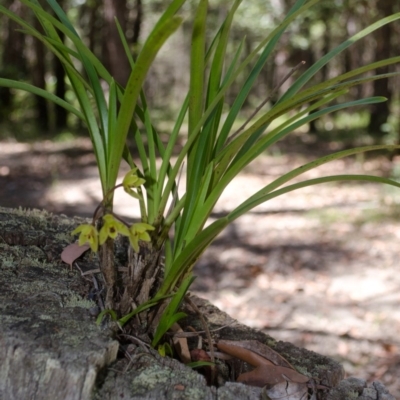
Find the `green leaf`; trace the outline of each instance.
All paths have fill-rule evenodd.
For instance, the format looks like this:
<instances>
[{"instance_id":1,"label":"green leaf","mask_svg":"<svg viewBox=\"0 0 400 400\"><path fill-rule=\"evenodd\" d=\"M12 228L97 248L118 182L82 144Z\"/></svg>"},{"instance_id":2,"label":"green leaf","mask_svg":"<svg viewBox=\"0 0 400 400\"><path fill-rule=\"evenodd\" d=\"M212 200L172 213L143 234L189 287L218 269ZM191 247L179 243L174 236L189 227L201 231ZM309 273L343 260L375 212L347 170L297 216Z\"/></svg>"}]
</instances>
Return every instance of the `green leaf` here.
<instances>
[{"instance_id":1,"label":"green leaf","mask_svg":"<svg viewBox=\"0 0 400 400\"><path fill-rule=\"evenodd\" d=\"M42 40L45 44L50 46L50 50L59 57L66 69L67 74L78 100L90 134L93 145L103 190L103 194L107 193L106 182L106 177L107 173L106 164L106 156L102 138L92 106L91 102L88 96L87 86L82 81L82 79L73 67L67 51L63 50L65 47L56 30L55 26L68 36L79 48L85 47L79 38L72 32L48 13L43 10L39 5L26 0L21 0L21 2L34 11L37 17L42 24L45 32L48 36L48 39L30 27L26 22L7 10L0 6L0 11L8 16L29 31L29 33ZM53 43L60 43L56 48Z\"/></svg>"},{"instance_id":2,"label":"green leaf","mask_svg":"<svg viewBox=\"0 0 400 400\"><path fill-rule=\"evenodd\" d=\"M162 315L159 322L152 342L152 346L155 347L161 339L164 334L170 329L170 327L180 319L185 317L187 315L182 312L175 313L181 304L188 289L191 284L195 278L189 275L182 281L177 289L170 302L167 306Z\"/></svg>"},{"instance_id":3,"label":"green leaf","mask_svg":"<svg viewBox=\"0 0 400 400\"><path fill-rule=\"evenodd\" d=\"M69 103L53 94L45 90L29 84L27 83L6 79L0 78L0 86L7 87L28 92L42 97L49 101L54 103L62 107L73 114L77 116L79 119L84 120L83 114Z\"/></svg>"},{"instance_id":4,"label":"green leaf","mask_svg":"<svg viewBox=\"0 0 400 400\"><path fill-rule=\"evenodd\" d=\"M70 22L62 9L57 2L58 1L52 0L47 0L48 3L59 18L65 27L66 27L73 33L78 37L79 37L78 33Z\"/></svg>"},{"instance_id":5,"label":"green leaf","mask_svg":"<svg viewBox=\"0 0 400 400\"><path fill-rule=\"evenodd\" d=\"M180 26L182 19L178 17L174 17L164 22L157 30L152 33L146 41L134 67L131 73L121 102L121 106L117 121L116 134L111 145L111 150L109 155L108 164L109 172L107 186L114 187L116 181L128 131L131 123L137 100L140 94L144 80L151 65L157 53L168 38Z\"/></svg>"},{"instance_id":6,"label":"green leaf","mask_svg":"<svg viewBox=\"0 0 400 400\"><path fill-rule=\"evenodd\" d=\"M85 52L80 52L81 46L78 51L82 63L89 78L97 106L100 123L100 132L103 133L103 138L106 149L108 148L108 143L110 140L108 129L108 111L103 91L96 69L88 57L87 59ZM68 19L68 18L64 12L55 0L47 0L47 1L59 18L64 26L70 30L73 34L79 38L78 34ZM111 187L107 187L107 191L112 188ZM105 166L107 172L107 163Z\"/></svg>"},{"instance_id":7,"label":"green leaf","mask_svg":"<svg viewBox=\"0 0 400 400\"><path fill-rule=\"evenodd\" d=\"M110 309L106 309L106 310L101 311L96 320L96 324L99 325L100 325L105 315L110 315L110 316L113 321L117 321L117 316L115 311Z\"/></svg>"},{"instance_id":8,"label":"green leaf","mask_svg":"<svg viewBox=\"0 0 400 400\"><path fill-rule=\"evenodd\" d=\"M190 229L190 235L187 235L187 239L191 240L210 214L214 206L227 186L238 174L246 166L259 155L263 153L267 148L298 128L326 114L350 107L376 103L386 99L379 97L364 99L328 107L313 113L307 114L313 109L318 108L326 102L329 102L343 92L338 92L337 94L333 94L307 108L282 124L262 138L258 141L256 146L254 146L244 154L223 174L201 207L197 209L192 221ZM232 155L236 154L233 151ZM307 115L304 117L301 115Z\"/></svg>"},{"instance_id":9,"label":"green leaf","mask_svg":"<svg viewBox=\"0 0 400 400\"><path fill-rule=\"evenodd\" d=\"M118 321L121 326L123 326L135 315L139 314L139 313L157 305L157 303L168 298L172 296L172 294L167 294L169 295L160 296L156 296L149 300L144 303L143 303L126 315L120 318Z\"/></svg>"},{"instance_id":10,"label":"green leaf","mask_svg":"<svg viewBox=\"0 0 400 400\"><path fill-rule=\"evenodd\" d=\"M230 223L226 218L221 218L213 223L198 234L195 239L188 243L185 243L183 249L176 254L168 273L165 277L162 285L158 293L161 296L166 294L164 293L169 293L175 286L183 275L190 272L194 265L194 264L200 256L217 235L219 233Z\"/></svg>"},{"instance_id":11,"label":"green leaf","mask_svg":"<svg viewBox=\"0 0 400 400\"><path fill-rule=\"evenodd\" d=\"M305 0L298 0L288 13L282 22L267 38L268 40L262 42L264 48L263 49L255 65L235 100L235 101L230 110L220 134L223 139L221 140L225 141L242 107L263 67L271 54L287 26L294 18L303 12L315 2L310 2L304 7ZM241 68L247 64L247 59L242 63ZM257 53L252 52L250 56L255 57ZM260 46L255 50L259 51Z\"/></svg>"},{"instance_id":12,"label":"green leaf","mask_svg":"<svg viewBox=\"0 0 400 400\"><path fill-rule=\"evenodd\" d=\"M191 136L192 132L197 125L203 114L204 90L205 57L206 35L206 24L208 4L208 0L200 0L199 4L197 7L193 25L191 45L190 72L189 103L189 111L188 136ZM187 176L192 177L191 171L194 167L194 162L197 144L195 144L188 154ZM191 191L191 187L196 183L188 178L186 185L189 194Z\"/></svg>"},{"instance_id":13,"label":"green leaf","mask_svg":"<svg viewBox=\"0 0 400 400\"><path fill-rule=\"evenodd\" d=\"M182 274L191 269L197 259L207 247L223 229L239 217L262 203L278 196L302 187L308 186L308 184L302 182L277 190L278 187L300 175L327 162L364 152L384 149L392 151L400 146L375 145L377 146L367 146L343 151L322 157L293 170L279 178L256 193L226 216L217 220L204 229L186 245L173 262L160 290L159 294L167 293L176 283ZM351 175L351 178L343 178L346 180L367 180L389 184L396 186L400 186L400 184L392 180L378 177L362 175ZM313 185L319 183L324 183L323 178L317 180L305 181ZM328 177L327 183L337 178Z\"/></svg>"},{"instance_id":14,"label":"green leaf","mask_svg":"<svg viewBox=\"0 0 400 400\"><path fill-rule=\"evenodd\" d=\"M258 192L244 203L227 216L230 222L257 206L271 199L302 188L319 184L337 181L346 181L350 180L355 181L365 181L386 184L400 188L400 183L391 179L368 175L336 175L334 176L327 176L308 180L287 186L283 188L270 192L264 189ZM395 146L399 148L400 146Z\"/></svg>"},{"instance_id":15,"label":"green leaf","mask_svg":"<svg viewBox=\"0 0 400 400\"><path fill-rule=\"evenodd\" d=\"M184 121L184 119L188 109L189 97L187 96L180 110L166 148L162 158L162 163L159 171L157 189L155 196L156 198L160 199L157 218L155 222L156 225L160 224L164 217L165 209L171 194L176 186L175 180L180 168L173 167L173 174L170 170L170 162L175 145L177 142L180 130ZM165 179L169 171L170 178L165 186ZM181 152L181 156L182 162L184 157L183 152Z\"/></svg>"},{"instance_id":16,"label":"green leaf","mask_svg":"<svg viewBox=\"0 0 400 400\"><path fill-rule=\"evenodd\" d=\"M334 57L341 53L344 50L349 47L356 42L374 31L379 28L387 24L396 20L400 19L400 13L397 13L380 20L367 27L361 31L354 35L332 50L320 59L303 74L294 82L288 90L281 98L279 102L291 97L302 87L325 65Z\"/></svg>"}]
</instances>

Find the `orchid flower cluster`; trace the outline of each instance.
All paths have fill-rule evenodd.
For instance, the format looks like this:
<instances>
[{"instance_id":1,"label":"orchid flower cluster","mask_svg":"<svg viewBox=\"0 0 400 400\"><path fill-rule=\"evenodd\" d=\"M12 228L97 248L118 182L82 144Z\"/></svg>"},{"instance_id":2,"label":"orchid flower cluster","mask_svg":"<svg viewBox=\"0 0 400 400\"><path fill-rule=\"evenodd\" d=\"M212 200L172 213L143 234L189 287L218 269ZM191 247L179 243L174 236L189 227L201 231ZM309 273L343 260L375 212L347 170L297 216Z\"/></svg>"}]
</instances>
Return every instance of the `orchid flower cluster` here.
<instances>
[{"instance_id":1,"label":"orchid flower cluster","mask_svg":"<svg viewBox=\"0 0 400 400\"><path fill-rule=\"evenodd\" d=\"M80 234L78 242L80 246L88 244L93 252L98 252L99 245L103 245L108 238L114 239L120 234L129 238L130 244L136 253L140 251L139 241L150 242L151 238L148 232L154 230L154 227L146 223L141 222L130 225L117 216L113 213L107 213L102 216L102 226L99 232L95 225L99 208L101 208L104 200L97 208L94 214L93 220L91 224L80 224L72 233L71 235ZM137 175L137 168L132 168L125 176L121 184L115 186L112 191L122 186L125 192L137 199L141 199L141 195L138 193L137 188L144 184L145 180Z\"/></svg>"}]
</instances>

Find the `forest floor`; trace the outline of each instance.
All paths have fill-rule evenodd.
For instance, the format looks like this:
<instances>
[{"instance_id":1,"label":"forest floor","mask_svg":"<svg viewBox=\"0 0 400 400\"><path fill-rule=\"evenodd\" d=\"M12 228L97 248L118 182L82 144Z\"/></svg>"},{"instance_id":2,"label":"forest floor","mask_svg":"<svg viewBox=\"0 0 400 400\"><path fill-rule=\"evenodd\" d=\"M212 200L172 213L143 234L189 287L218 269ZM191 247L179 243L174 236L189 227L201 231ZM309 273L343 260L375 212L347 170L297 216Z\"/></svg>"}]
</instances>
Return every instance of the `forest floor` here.
<instances>
[{"instance_id":1,"label":"forest floor","mask_svg":"<svg viewBox=\"0 0 400 400\"><path fill-rule=\"evenodd\" d=\"M195 267L196 280L192 290L241 322L264 331L276 339L290 342L336 359L344 365L347 374L370 380L381 380L396 398L400 398L400 277L399 270L400 210L400 190L364 182L347 182L338 184L326 184L303 189L283 196L258 207L238 220L222 233ZM90 216L100 199L100 188L90 144L85 138L59 143L44 141L32 144L4 141L0 143L0 205L7 207L42 208L55 213ZM335 149L330 145L318 146L296 142L275 148L273 155L265 155L243 172L227 189L212 216L213 220L223 215L273 179L319 155ZM307 173L308 178L336 174L357 174L368 173L384 176L399 176L400 159L396 158L391 162L384 155L372 158L339 160ZM129 197L120 192L116 197L116 212L122 215L137 218L138 210Z\"/></svg>"}]
</instances>

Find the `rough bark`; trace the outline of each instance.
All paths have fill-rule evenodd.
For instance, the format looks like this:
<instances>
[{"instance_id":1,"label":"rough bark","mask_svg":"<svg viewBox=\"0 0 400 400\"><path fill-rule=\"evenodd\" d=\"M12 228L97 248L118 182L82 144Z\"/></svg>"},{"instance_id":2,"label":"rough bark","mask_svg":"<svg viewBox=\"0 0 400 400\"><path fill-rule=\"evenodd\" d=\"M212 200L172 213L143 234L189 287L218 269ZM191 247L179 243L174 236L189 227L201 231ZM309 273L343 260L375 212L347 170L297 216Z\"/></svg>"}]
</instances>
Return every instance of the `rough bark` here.
<instances>
[{"instance_id":1,"label":"rough bark","mask_svg":"<svg viewBox=\"0 0 400 400\"><path fill-rule=\"evenodd\" d=\"M1 287L0 298L0 398L7 400L40 399L90 399L100 371L116 359L118 348L118 342L112 339L108 333L98 328L90 314L90 308L96 305L92 302L81 297L85 290L85 286L78 276L60 263L56 254L72 239L68 233L73 226L73 221L37 212L25 212L0 209L0 255L1 259L0 276Z\"/></svg>"},{"instance_id":2,"label":"rough bark","mask_svg":"<svg viewBox=\"0 0 400 400\"><path fill-rule=\"evenodd\" d=\"M14 400L31 399L159 399L262 399L262 389L233 382L222 383L219 388L207 386L203 376L173 359L160 357L155 351L131 344L121 348L121 353L128 357L117 359L119 343L113 339L113 332L95 324L96 304L87 298L90 286L78 273L59 261L59 255L64 246L72 241L70 233L80 221L36 211L15 210L0 208L0 338L0 399ZM364 381L354 379L342 381L344 373L340 364L324 356L296 347L289 343L279 342L262 333L238 324L232 325L232 319L205 301L194 298L196 304L206 318L211 329L225 327L213 333L215 339L255 339L267 344L282 355L300 372L333 389L319 393L319 398L325 400L352 399L394 399L381 384L376 383L367 389ZM97 259L87 256L77 264L83 270L97 268ZM198 330L203 329L195 314L187 310L189 315L184 323Z\"/></svg>"},{"instance_id":3,"label":"rough bark","mask_svg":"<svg viewBox=\"0 0 400 400\"><path fill-rule=\"evenodd\" d=\"M118 278L117 274L117 270L114 259L114 241L109 237L101 248L100 247L99 256L101 261L100 263L100 268L104 278L105 286L105 309L115 309L115 299L116 295L115 291L116 287L116 283Z\"/></svg>"}]
</instances>

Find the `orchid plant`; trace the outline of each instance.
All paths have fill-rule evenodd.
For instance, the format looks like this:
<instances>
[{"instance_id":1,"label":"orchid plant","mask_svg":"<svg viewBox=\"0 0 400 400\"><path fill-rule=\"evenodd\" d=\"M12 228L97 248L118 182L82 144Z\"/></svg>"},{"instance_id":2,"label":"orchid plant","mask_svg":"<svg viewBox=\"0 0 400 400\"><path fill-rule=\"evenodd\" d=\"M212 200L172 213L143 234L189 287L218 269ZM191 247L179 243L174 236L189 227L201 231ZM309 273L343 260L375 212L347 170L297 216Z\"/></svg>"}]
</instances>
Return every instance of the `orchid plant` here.
<instances>
[{"instance_id":1,"label":"orchid plant","mask_svg":"<svg viewBox=\"0 0 400 400\"><path fill-rule=\"evenodd\" d=\"M364 152L399 147L379 145L350 149L319 158L284 174L254 194L226 215L207 225L210 214L229 183L250 163L265 152L269 147L300 127L326 114L351 107L362 106L385 101L383 97L373 97L340 103L339 99L354 86L391 76L395 73L371 74L376 68L400 62L400 56L369 64L317 84L307 85L317 72L334 57L357 41L379 28L400 18L400 13L381 19L353 36L326 54L313 65L305 67L302 62L286 77L299 75L275 104L268 101L278 94L284 81L277 82L276 87L238 130L234 130L234 124L240 118L242 108L264 65L272 56L281 36L293 21L320 0L297 0L279 25L269 31L261 42L247 57L243 58L244 38L230 60L227 55L229 37L235 13L243 0L232 0L226 17L210 44L206 38L209 0L196 0L191 41L190 86L167 142L163 141L152 118L143 88L146 75L159 50L183 22L178 12L186 0L172 0L141 47L137 57L133 60L129 47L117 22L122 42L132 69L125 88L116 82L104 66L85 44L56 0L46 0L58 18L46 12L36 0L19 0L35 14L43 28L43 33L1 5L0 12L19 24L25 32L43 42L62 62L78 103L78 107L29 84L0 78L0 85L28 91L60 105L83 121L87 127L94 148L104 199L95 211L92 223L78 226L73 233L79 235L79 244L89 244L93 252L100 251L100 265L106 291L106 311L118 320L120 326L135 321L149 337L153 346L157 345L171 326L184 316L179 308L193 280L192 270L196 261L221 231L236 219L263 202L303 187L340 180L366 180L400 187L397 181L370 175L335 175L289 183L308 171L330 161ZM142 222L129 225L113 212L113 193L120 186L139 204ZM115 266L113 241L118 234L129 238L129 262L122 272ZM225 94L238 78L245 82L226 113ZM116 184L122 159L132 168L120 184ZM128 134L134 139L140 160L133 159L126 144ZM183 131L188 132L177 158L173 161L172 152ZM183 167L186 171L186 182L179 182ZM186 187L182 196L178 194L178 185ZM65 45L60 34L69 38ZM144 133L139 130L138 125L144 125ZM260 111L265 104L270 108Z\"/></svg>"}]
</instances>

